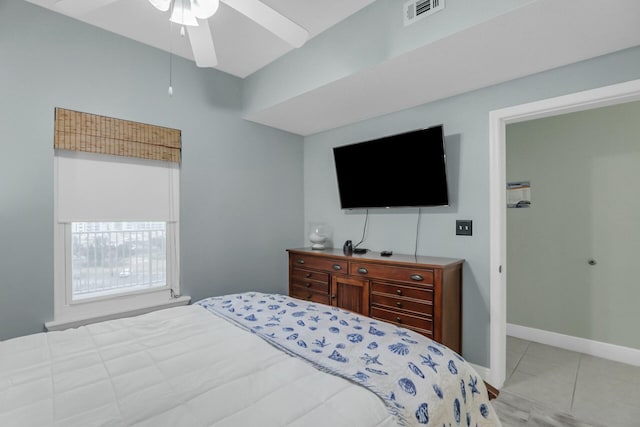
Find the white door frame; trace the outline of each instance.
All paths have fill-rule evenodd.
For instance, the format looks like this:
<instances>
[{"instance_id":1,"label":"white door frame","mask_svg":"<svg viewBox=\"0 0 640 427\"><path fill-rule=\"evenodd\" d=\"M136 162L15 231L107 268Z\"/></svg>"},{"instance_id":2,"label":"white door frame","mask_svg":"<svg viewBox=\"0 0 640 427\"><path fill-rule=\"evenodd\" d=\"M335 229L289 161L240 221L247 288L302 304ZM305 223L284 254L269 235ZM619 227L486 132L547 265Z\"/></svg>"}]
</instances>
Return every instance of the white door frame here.
<instances>
[{"instance_id":1,"label":"white door frame","mask_svg":"<svg viewBox=\"0 0 640 427\"><path fill-rule=\"evenodd\" d=\"M490 112L489 168L490 180L490 366L487 381L496 387L501 388L505 380L506 366L506 213L506 125L519 122L640 100L640 79L627 82L506 108Z\"/></svg>"}]
</instances>

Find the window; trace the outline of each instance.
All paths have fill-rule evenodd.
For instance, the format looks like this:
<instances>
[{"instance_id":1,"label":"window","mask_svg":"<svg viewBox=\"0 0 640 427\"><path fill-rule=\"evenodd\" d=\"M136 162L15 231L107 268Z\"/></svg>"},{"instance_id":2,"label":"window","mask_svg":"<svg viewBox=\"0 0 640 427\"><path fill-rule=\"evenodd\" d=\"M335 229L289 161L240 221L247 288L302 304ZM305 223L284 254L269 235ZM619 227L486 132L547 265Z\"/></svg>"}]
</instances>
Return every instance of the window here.
<instances>
[{"instance_id":1,"label":"window","mask_svg":"<svg viewBox=\"0 0 640 427\"><path fill-rule=\"evenodd\" d=\"M55 209L54 252L55 277L54 281L55 319L45 326L50 329L131 312L177 304L175 297L179 295L179 162L165 161L163 152L145 146L139 140L155 140L160 133L153 126L56 109L56 136L54 160ZM124 152L129 155L110 154L114 151ZM123 145L127 138L135 141Z\"/></svg>"},{"instance_id":2,"label":"window","mask_svg":"<svg viewBox=\"0 0 640 427\"><path fill-rule=\"evenodd\" d=\"M167 287L166 222L72 222L71 227L71 276L71 300L76 301Z\"/></svg>"}]
</instances>

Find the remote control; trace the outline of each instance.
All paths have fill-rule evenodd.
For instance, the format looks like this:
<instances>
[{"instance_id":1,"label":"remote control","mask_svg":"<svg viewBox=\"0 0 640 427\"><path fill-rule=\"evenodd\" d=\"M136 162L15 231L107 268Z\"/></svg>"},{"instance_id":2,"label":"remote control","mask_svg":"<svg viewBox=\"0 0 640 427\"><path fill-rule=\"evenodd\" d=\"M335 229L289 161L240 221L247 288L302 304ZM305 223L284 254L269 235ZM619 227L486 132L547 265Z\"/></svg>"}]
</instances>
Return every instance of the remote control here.
<instances>
[{"instance_id":1,"label":"remote control","mask_svg":"<svg viewBox=\"0 0 640 427\"><path fill-rule=\"evenodd\" d=\"M392 256L393 252L391 251L383 251L379 254L384 257L388 257Z\"/></svg>"}]
</instances>

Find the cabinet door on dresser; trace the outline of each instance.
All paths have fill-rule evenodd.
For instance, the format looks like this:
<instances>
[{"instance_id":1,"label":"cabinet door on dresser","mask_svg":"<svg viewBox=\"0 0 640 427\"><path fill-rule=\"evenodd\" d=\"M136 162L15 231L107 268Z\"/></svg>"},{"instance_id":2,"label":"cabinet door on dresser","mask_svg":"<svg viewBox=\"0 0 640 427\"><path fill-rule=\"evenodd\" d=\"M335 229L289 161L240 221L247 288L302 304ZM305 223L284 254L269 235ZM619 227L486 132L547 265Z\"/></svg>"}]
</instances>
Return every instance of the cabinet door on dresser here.
<instances>
[{"instance_id":1,"label":"cabinet door on dresser","mask_svg":"<svg viewBox=\"0 0 640 427\"><path fill-rule=\"evenodd\" d=\"M368 316L369 314L369 281L357 278L350 278L345 276L335 275L332 278L331 293L332 304L338 307Z\"/></svg>"}]
</instances>

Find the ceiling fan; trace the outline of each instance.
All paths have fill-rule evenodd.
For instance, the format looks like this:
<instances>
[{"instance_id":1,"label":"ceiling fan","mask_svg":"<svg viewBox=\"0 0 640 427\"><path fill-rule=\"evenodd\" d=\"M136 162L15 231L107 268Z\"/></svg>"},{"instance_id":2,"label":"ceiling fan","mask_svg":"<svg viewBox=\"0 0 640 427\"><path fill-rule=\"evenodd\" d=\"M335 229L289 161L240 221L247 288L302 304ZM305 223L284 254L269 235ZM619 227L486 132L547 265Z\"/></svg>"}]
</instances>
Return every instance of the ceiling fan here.
<instances>
[{"instance_id":1,"label":"ceiling fan","mask_svg":"<svg viewBox=\"0 0 640 427\"><path fill-rule=\"evenodd\" d=\"M265 4L258 0L148 0L154 7L163 12L170 12L170 21L180 25L187 29L196 65L200 67L215 67L218 62L210 29L208 19L215 14L221 1L252 20L294 47L301 47L308 39L308 31ZM74 15L80 15L104 6L119 0L58 0L55 7Z\"/></svg>"}]
</instances>

